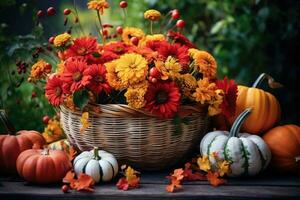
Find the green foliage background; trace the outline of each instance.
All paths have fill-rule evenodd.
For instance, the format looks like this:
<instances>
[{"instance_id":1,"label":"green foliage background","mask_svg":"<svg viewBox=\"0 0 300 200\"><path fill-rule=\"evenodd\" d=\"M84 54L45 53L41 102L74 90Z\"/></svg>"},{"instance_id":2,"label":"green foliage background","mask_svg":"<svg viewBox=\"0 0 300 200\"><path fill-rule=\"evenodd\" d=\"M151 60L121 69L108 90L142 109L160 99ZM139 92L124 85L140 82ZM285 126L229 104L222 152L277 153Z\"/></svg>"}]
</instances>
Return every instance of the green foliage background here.
<instances>
[{"instance_id":1,"label":"green foliage background","mask_svg":"<svg viewBox=\"0 0 300 200\"><path fill-rule=\"evenodd\" d=\"M185 0L128 0L129 7L127 13L126 25L137 26L149 31L149 23L143 19L143 12L149 8L154 8L166 14L172 9L178 9L187 24L184 32L199 48L207 50L215 56L218 62L219 78L226 76L234 79L240 84L250 85L261 72L267 72L284 85L284 89L271 91L279 100L283 110L281 123L292 123L299 124L300 120L299 106L300 96L298 86L298 82L300 58L299 54L300 42L300 1L288 0L283 1L279 0ZM15 74L16 68L15 62L21 59L30 62L34 51L41 43L45 43L50 36L65 31L62 12L64 8L72 7L72 1L34 0L0 0L0 107L5 108L17 129L34 129L42 131L43 127L41 119L45 114L53 115L54 111L44 98L43 91L37 89L25 81L18 87L23 77ZM96 34L96 15L85 8L86 1L77 1L81 19L86 33ZM119 25L123 23L122 17L123 13L118 7L119 1L110 0L111 9L104 17L104 22L110 22L114 25ZM42 20L41 26L36 26L36 12L39 8L45 10L50 6L54 6L57 10L57 14L52 17L47 17ZM32 98L32 92L36 92L39 98ZM72 31L75 36L76 31Z\"/></svg>"}]
</instances>

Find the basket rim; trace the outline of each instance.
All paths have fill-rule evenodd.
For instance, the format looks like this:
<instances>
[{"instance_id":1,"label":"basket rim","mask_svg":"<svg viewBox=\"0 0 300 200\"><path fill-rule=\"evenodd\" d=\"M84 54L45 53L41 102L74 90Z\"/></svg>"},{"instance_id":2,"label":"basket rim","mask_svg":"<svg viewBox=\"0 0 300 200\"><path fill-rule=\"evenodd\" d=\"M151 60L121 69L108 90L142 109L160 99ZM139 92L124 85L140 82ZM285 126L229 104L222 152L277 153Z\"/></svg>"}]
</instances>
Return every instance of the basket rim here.
<instances>
[{"instance_id":1,"label":"basket rim","mask_svg":"<svg viewBox=\"0 0 300 200\"><path fill-rule=\"evenodd\" d=\"M84 111L82 111L78 109L72 109L63 104L59 107L61 112L72 112L72 114L80 116L82 115L82 112L88 112L93 116L96 117L122 117L139 118L143 117L150 118L159 118L158 116L151 113L145 110L141 109L137 109L130 107L126 104L103 104L89 103L84 109ZM196 114L206 114L207 112L207 105L204 105L199 104L195 105L181 105L178 110L177 114L181 117L185 117L190 116Z\"/></svg>"}]
</instances>

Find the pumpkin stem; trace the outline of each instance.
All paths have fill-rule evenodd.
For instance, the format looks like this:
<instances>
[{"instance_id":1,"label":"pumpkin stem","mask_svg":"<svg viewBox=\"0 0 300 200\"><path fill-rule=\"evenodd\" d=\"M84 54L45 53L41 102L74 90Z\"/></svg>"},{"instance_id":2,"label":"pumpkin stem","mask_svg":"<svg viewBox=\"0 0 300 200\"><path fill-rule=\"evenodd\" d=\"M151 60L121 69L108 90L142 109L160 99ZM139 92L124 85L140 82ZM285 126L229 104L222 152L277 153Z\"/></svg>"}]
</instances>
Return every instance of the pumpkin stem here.
<instances>
[{"instance_id":1,"label":"pumpkin stem","mask_svg":"<svg viewBox=\"0 0 300 200\"><path fill-rule=\"evenodd\" d=\"M229 134L229 138L232 137L237 137L241 127L243 123L249 115L251 113L252 109L253 108L248 108L246 109L237 117L232 126Z\"/></svg>"},{"instance_id":2,"label":"pumpkin stem","mask_svg":"<svg viewBox=\"0 0 300 200\"><path fill-rule=\"evenodd\" d=\"M296 156L295 159L296 163L300 163L300 156Z\"/></svg>"},{"instance_id":3,"label":"pumpkin stem","mask_svg":"<svg viewBox=\"0 0 300 200\"><path fill-rule=\"evenodd\" d=\"M11 135L13 135L17 132L16 131L14 127L10 121L9 120L5 111L6 110L1 109L0 112L0 121L1 119L3 126L4 124L4 128L5 128L7 133Z\"/></svg>"},{"instance_id":4,"label":"pumpkin stem","mask_svg":"<svg viewBox=\"0 0 300 200\"><path fill-rule=\"evenodd\" d=\"M260 75L253 84L252 87L256 88L262 83L265 78L268 79L268 83L269 87L273 89L278 88L284 87L283 86L283 85L275 81L274 78L273 78L269 75L265 73L264 73L260 74Z\"/></svg>"},{"instance_id":5,"label":"pumpkin stem","mask_svg":"<svg viewBox=\"0 0 300 200\"><path fill-rule=\"evenodd\" d=\"M100 160L101 158L99 155L99 148L98 147L94 147L94 159L96 160Z\"/></svg>"}]
</instances>

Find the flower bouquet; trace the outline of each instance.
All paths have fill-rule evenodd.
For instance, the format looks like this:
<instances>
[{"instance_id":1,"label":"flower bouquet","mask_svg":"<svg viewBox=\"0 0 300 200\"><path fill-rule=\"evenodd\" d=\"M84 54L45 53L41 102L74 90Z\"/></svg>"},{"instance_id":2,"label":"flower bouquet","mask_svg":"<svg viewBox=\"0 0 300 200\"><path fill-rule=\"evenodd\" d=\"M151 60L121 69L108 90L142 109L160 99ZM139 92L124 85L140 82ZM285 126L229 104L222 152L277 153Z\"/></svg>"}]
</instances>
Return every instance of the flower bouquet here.
<instances>
[{"instance_id":1,"label":"flower bouquet","mask_svg":"<svg viewBox=\"0 0 300 200\"><path fill-rule=\"evenodd\" d=\"M182 33L185 24L184 20L177 20L180 15L178 10L171 10L165 18L170 20L161 28L159 33L153 31L154 23L162 18L161 13L156 10L149 10L144 13L144 18L150 22L150 30L148 35L145 30L134 27L125 27L119 26L115 29L113 25L103 22L102 15L109 5L105 0L92 0L87 3L88 9L93 10L99 23L98 27L99 37L83 34L78 37L73 37L69 31L50 38L49 42L59 62L54 66L41 59L36 62L32 67L29 81L33 83L46 80L45 94L50 103L60 110L62 126L71 144L75 145L79 150L87 150L96 146L114 154L120 163L124 162L140 169L160 169L171 166L181 160L200 140L208 126L208 116L216 115L221 113L227 116L234 112L237 88L233 80L218 80L216 76L217 70L217 63L213 56L207 52L199 49L187 38ZM81 23L76 9L72 10L66 9L64 13L67 20L72 11L76 17L75 23ZM119 5L126 14L127 2L123 3ZM168 29L176 20L176 25L172 28Z\"/></svg>"}]
</instances>

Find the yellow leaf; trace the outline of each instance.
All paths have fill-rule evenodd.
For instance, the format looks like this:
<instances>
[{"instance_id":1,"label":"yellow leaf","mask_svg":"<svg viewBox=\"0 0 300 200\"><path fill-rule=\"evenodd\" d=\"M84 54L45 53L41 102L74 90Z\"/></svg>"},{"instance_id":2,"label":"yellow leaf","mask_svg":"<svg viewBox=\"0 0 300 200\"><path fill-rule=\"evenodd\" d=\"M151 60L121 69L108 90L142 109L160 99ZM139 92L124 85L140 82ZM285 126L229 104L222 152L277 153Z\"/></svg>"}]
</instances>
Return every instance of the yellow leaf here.
<instances>
[{"instance_id":1,"label":"yellow leaf","mask_svg":"<svg viewBox=\"0 0 300 200\"><path fill-rule=\"evenodd\" d=\"M208 156L202 156L204 157L199 157L197 161L197 163L200 169L207 172L208 171L211 169L210 162Z\"/></svg>"}]
</instances>

